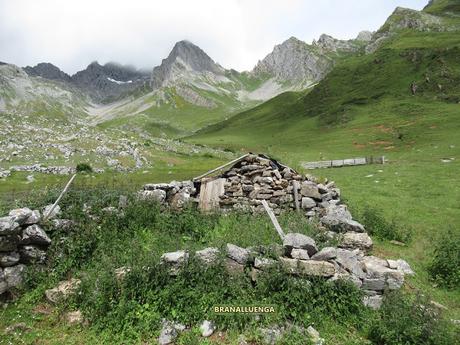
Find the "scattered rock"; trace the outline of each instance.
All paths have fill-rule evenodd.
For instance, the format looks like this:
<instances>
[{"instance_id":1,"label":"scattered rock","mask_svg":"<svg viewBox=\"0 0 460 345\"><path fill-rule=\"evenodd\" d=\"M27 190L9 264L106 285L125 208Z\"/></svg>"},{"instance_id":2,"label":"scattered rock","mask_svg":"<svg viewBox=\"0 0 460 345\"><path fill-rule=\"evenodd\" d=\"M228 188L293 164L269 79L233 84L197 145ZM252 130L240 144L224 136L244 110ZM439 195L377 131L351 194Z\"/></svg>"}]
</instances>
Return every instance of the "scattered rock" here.
<instances>
[{"instance_id":1,"label":"scattered rock","mask_svg":"<svg viewBox=\"0 0 460 345\"><path fill-rule=\"evenodd\" d=\"M76 293L80 286L81 280L74 278L66 281L60 281L57 287L50 289L46 290L45 293L46 297L51 303L55 304L65 300L69 297Z\"/></svg>"},{"instance_id":2,"label":"scattered rock","mask_svg":"<svg viewBox=\"0 0 460 345\"><path fill-rule=\"evenodd\" d=\"M205 249L198 251L195 252L195 256L207 264L210 264L216 262L219 258L220 253L219 249L215 248L205 248Z\"/></svg>"},{"instance_id":3,"label":"scattered rock","mask_svg":"<svg viewBox=\"0 0 460 345\"><path fill-rule=\"evenodd\" d=\"M318 331L311 326L309 326L306 331L307 331L307 333L314 345L323 345L324 343L324 339L320 337L320 335Z\"/></svg>"},{"instance_id":4,"label":"scattered rock","mask_svg":"<svg viewBox=\"0 0 460 345\"><path fill-rule=\"evenodd\" d=\"M160 259L164 262L170 264L176 265L180 264L184 262L188 259L189 255L186 251L181 250L181 251L172 252L166 253L163 254Z\"/></svg>"},{"instance_id":5,"label":"scattered rock","mask_svg":"<svg viewBox=\"0 0 460 345\"><path fill-rule=\"evenodd\" d=\"M5 328L5 334L10 335L17 332L26 332L31 330L32 329L23 322L21 322L9 326Z\"/></svg>"},{"instance_id":6,"label":"scattered rock","mask_svg":"<svg viewBox=\"0 0 460 345\"><path fill-rule=\"evenodd\" d=\"M237 246L232 244L227 244L226 249L227 253L227 257L242 265L245 265L249 260L250 254L248 250Z\"/></svg>"},{"instance_id":7,"label":"scattered rock","mask_svg":"<svg viewBox=\"0 0 460 345\"><path fill-rule=\"evenodd\" d=\"M44 218L45 218L48 220L55 218L59 215L61 214L61 209L59 205L55 205L57 206L52 210L53 205L48 205L46 206L45 206L42 213ZM53 210L52 211L52 212L49 211Z\"/></svg>"},{"instance_id":8,"label":"scattered rock","mask_svg":"<svg viewBox=\"0 0 460 345\"><path fill-rule=\"evenodd\" d=\"M185 330L185 326L181 324L168 321L163 321L163 324L158 341L160 345L167 345L173 343L180 333L181 332Z\"/></svg>"},{"instance_id":9,"label":"scattered rock","mask_svg":"<svg viewBox=\"0 0 460 345\"><path fill-rule=\"evenodd\" d=\"M212 335L215 331L216 329L215 324L211 321L205 320L200 326L201 336L204 337L208 337Z\"/></svg>"},{"instance_id":10,"label":"scattered rock","mask_svg":"<svg viewBox=\"0 0 460 345\"><path fill-rule=\"evenodd\" d=\"M80 310L75 310L77 311L73 311L65 313L64 318L65 322L70 325L78 325L83 323L83 316Z\"/></svg>"}]
</instances>

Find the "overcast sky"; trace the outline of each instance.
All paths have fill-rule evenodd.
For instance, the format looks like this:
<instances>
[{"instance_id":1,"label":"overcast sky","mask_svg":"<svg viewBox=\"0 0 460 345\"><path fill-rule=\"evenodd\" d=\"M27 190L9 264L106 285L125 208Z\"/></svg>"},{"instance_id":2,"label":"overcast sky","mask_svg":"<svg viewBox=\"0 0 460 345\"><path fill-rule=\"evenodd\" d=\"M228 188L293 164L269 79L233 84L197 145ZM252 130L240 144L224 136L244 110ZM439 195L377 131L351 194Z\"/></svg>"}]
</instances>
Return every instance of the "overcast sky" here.
<instances>
[{"instance_id":1,"label":"overcast sky","mask_svg":"<svg viewBox=\"0 0 460 345\"><path fill-rule=\"evenodd\" d=\"M113 61L148 68L158 65L167 55L176 41L187 39L198 45L222 66L239 70L249 70L278 44L292 36L296 37L309 43L323 33L342 39L354 38L361 30L377 30L397 6L421 9L427 4L427 0L161 0L0 0L0 60L21 66L34 65L39 62L51 62L70 74L85 68L89 63L96 60L102 63Z\"/></svg>"}]
</instances>

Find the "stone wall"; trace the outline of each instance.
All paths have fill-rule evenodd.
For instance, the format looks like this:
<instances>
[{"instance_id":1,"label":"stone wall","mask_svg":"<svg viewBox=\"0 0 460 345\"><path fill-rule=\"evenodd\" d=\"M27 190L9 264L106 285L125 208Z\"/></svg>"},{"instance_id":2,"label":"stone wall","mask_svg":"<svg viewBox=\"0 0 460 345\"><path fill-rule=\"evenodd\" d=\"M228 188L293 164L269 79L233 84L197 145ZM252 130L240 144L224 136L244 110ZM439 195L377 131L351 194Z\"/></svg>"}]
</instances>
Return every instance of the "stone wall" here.
<instances>
[{"instance_id":1,"label":"stone wall","mask_svg":"<svg viewBox=\"0 0 460 345\"><path fill-rule=\"evenodd\" d=\"M7 216L0 218L0 295L9 290L19 285L22 281L22 275L27 265L44 263L46 259L46 251L51 242L51 240L39 224L42 219L40 211L27 208L12 209ZM50 217L51 218L59 212L59 207L56 207ZM42 210L46 213L51 209L49 205Z\"/></svg>"},{"instance_id":2,"label":"stone wall","mask_svg":"<svg viewBox=\"0 0 460 345\"><path fill-rule=\"evenodd\" d=\"M335 232L365 232L364 227L353 219L345 204L340 200L340 189L332 182L319 183L317 179L310 175L301 175L292 169L264 156L249 155L216 178L225 178L224 193L220 197L219 205L221 210L228 210L232 209L247 210L253 212L265 212L260 200L266 200L276 215L280 214L283 210L296 209L296 203L294 196L294 186L298 183L297 200L300 209L310 220L315 221ZM190 181L155 184L147 184L139 193L140 198L156 200L180 208L188 201L198 202L201 183L206 183L205 179L194 182Z\"/></svg>"}]
</instances>

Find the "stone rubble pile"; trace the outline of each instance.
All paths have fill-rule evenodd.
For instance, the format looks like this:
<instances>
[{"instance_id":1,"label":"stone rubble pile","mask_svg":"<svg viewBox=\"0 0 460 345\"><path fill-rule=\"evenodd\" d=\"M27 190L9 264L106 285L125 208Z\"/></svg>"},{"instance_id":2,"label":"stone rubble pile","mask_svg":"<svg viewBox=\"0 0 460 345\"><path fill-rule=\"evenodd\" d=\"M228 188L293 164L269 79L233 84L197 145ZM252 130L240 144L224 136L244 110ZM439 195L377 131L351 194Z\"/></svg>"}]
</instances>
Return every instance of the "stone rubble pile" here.
<instances>
[{"instance_id":1,"label":"stone rubble pile","mask_svg":"<svg viewBox=\"0 0 460 345\"><path fill-rule=\"evenodd\" d=\"M259 247L242 248L232 244L227 244L224 253L225 265L229 272L244 272L249 270L251 277L256 281L258 274L274 265L281 264L289 273L301 277L311 276L322 277L330 281L341 280L349 281L365 292L364 304L372 308L380 308L384 292L401 288L404 282L404 276L414 274L408 263L403 260L388 260L366 255L366 252L361 249L347 249L347 244L341 241L338 248L328 247L319 250L314 240L306 235L295 233L289 233L284 237L283 246ZM181 267L189 260L191 253L182 250L176 252L164 253L161 257L161 261L168 266L172 275L176 275ZM217 262L221 256L221 251L217 248L206 248L194 253L195 257L205 265ZM265 253L269 251L276 253L277 259L263 257Z\"/></svg>"},{"instance_id":2,"label":"stone rubble pile","mask_svg":"<svg viewBox=\"0 0 460 345\"><path fill-rule=\"evenodd\" d=\"M8 216L0 217L0 295L13 288L19 286L22 282L22 277L27 265L44 263L46 259L46 251L52 241L40 225L42 218L42 214L48 214L51 209L52 205L47 205L42 211L25 208L14 209L9 212ZM59 205L51 212L48 217L53 228L64 227L66 220L54 219L60 212Z\"/></svg>"}]
</instances>

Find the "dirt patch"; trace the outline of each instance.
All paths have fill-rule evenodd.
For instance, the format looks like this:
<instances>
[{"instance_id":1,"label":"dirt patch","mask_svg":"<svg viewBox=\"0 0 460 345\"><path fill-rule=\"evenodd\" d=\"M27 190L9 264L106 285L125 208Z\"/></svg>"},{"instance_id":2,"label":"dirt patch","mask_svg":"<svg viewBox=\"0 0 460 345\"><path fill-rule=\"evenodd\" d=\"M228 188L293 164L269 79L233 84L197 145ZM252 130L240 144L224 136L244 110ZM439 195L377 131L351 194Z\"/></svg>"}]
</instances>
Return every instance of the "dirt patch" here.
<instances>
[{"instance_id":1,"label":"dirt patch","mask_svg":"<svg viewBox=\"0 0 460 345\"><path fill-rule=\"evenodd\" d=\"M357 149L362 149L366 148L367 145L366 144L362 144L355 142L353 142L353 146Z\"/></svg>"},{"instance_id":2,"label":"dirt patch","mask_svg":"<svg viewBox=\"0 0 460 345\"><path fill-rule=\"evenodd\" d=\"M33 310L34 313L37 314L45 315L49 315L53 313L54 309L51 305L47 304L38 304Z\"/></svg>"},{"instance_id":3,"label":"dirt patch","mask_svg":"<svg viewBox=\"0 0 460 345\"><path fill-rule=\"evenodd\" d=\"M382 141L384 140L380 141L369 142L369 145L378 146L388 146L393 145L393 142L391 141Z\"/></svg>"},{"instance_id":4,"label":"dirt patch","mask_svg":"<svg viewBox=\"0 0 460 345\"><path fill-rule=\"evenodd\" d=\"M386 126L382 124L382 125L375 126L374 128L380 131L380 132L387 133L391 133L395 130L394 129L390 127L386 127Z\"/></svg>"}]
</instances>

